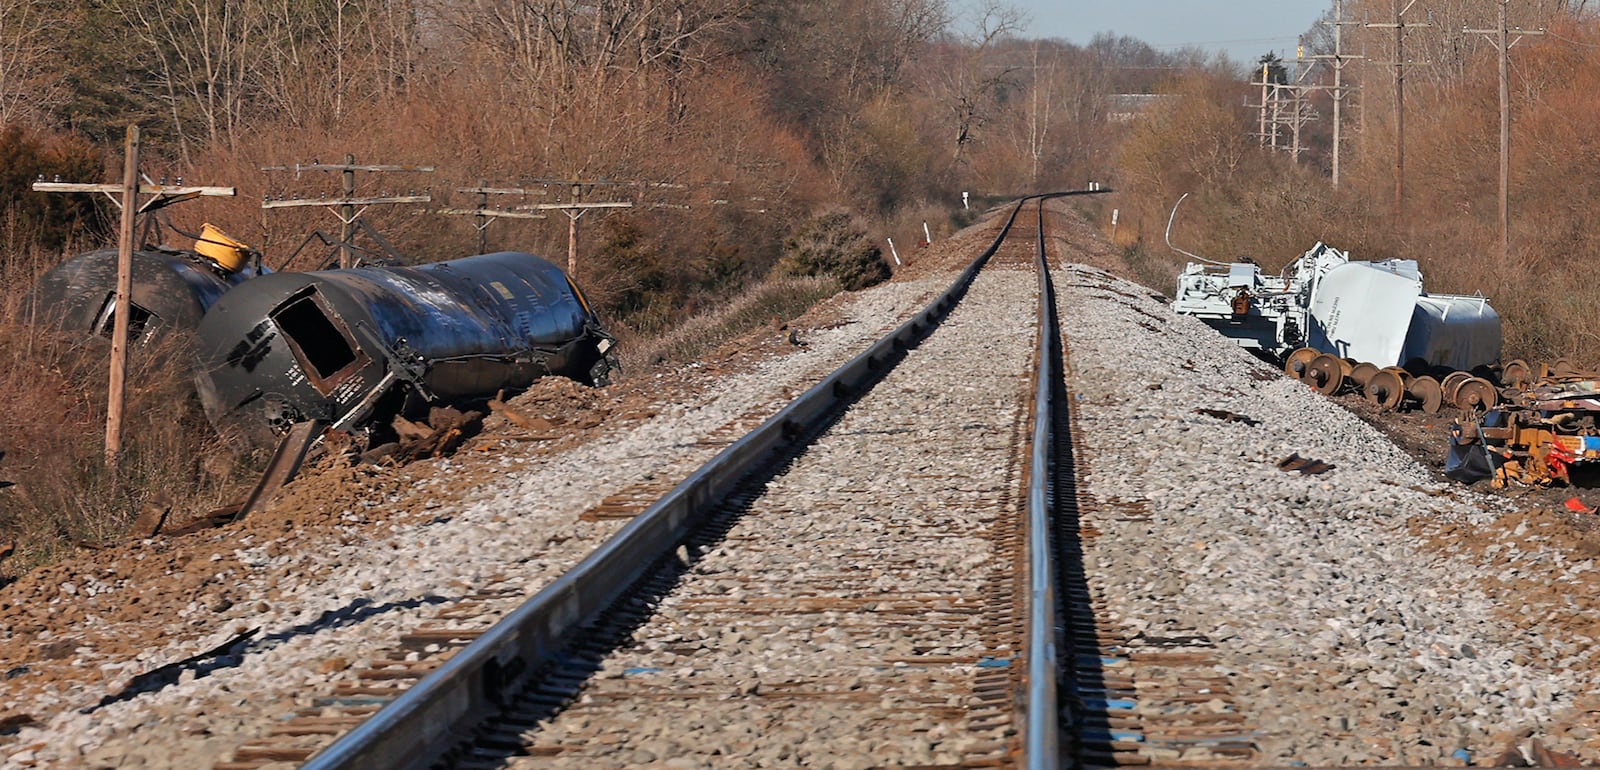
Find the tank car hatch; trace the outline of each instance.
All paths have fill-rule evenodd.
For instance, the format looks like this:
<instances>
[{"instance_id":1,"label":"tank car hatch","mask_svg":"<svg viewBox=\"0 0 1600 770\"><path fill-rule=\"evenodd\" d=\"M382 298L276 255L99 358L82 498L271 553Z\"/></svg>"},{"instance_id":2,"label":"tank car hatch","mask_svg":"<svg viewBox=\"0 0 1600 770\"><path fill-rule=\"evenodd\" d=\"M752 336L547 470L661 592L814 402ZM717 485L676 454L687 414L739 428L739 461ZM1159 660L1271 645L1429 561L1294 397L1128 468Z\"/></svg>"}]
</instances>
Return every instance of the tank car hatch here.
<instances>
[{"instance_id":1,"label":"tank car hatch","mask_svg":"<svg viewBox=\"0 0 1600 770\"><path fill-rule=\"evenodd\" d=\"M128 312L129 322L129 340L141 342L149 341L147 335L153 332L151 320L161 320L155 313L130 299ZM91 329L98 334L109 339L113 337L117 312L117 295L115 290L107 293L100 309L96 314Z\"/></svg>"},{"instance_id":2,"label":"tank car hatch","mask_svg":"<svg viewBox=\"0 0 1600 770\"><path fill-rule=\"evenodd\" d=\"M311 285L298 292L269 312L269 318L275 323L307 379L318 392L325 396L331 394L353 374L372 361L358 346L348 327L324 300L317 286Z\"/></svg>"}]
</instances>

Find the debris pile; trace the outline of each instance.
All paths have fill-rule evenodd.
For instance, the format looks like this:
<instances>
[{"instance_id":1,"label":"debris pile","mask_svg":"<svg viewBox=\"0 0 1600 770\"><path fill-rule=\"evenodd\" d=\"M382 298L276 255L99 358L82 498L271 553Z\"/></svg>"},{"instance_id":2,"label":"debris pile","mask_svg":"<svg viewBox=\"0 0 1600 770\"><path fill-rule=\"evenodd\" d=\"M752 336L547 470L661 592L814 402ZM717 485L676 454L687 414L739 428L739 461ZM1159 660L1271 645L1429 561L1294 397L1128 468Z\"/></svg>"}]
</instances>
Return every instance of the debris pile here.
<instances>
[{"instance_id":1,"label":"debris pile","mask_svg":"<svg viewBox=\"0 0 1600 770\"><path fill-rule=\"evenodd\" d=\"M1600 413L1600 373L1584 370L1563 359L1533 368L1519 359L1506 364L1503 374L1505 385L1497 394L1498 399L1478 419L1453 422L1446 474L1467 483L1490 478L1493 487L1570 485L1583 477L1600 477Z\"/></svg>"}]
</instances>

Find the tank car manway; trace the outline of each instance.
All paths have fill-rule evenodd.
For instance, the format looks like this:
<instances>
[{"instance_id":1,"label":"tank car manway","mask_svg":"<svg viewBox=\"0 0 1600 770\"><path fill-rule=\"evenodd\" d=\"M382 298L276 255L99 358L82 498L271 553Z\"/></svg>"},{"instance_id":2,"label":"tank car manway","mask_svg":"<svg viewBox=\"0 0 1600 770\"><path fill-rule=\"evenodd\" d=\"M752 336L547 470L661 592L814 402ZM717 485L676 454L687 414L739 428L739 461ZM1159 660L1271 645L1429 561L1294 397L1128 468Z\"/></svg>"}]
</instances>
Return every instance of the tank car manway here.
<instances>
[{"instance_id":1,"label":"tank car manway","mask_svg":"<svg viewBox=\"0 0 1600 770\"><path fill-rule=\"evenodd\" d=\"M1055 575L1047 532L1028 533L1049 520L1051 395L1060 393L1055 336L1038 334L1029 318L1050 294L1043 269L1025 273L1000 264L978 273L991 253L1013 250L1019 237L1002 235L947 295L703 468L628 525L606 546L487 632L443 629L412 642L460 649L438 670L308 763L314 768L425 766L442 752L451 766L628 766L663 761L728 767L826 761L838 766L1056 766ZM726 467L728 460L762 459L754 472ZM444 749L469 728L476 743ZM1040 378L1030 361L1054 365ZM1053 316L1038 321L1040 329L1054 330ZM395 676L418 675L397 662Z\"/></svg>"}]
</instances>

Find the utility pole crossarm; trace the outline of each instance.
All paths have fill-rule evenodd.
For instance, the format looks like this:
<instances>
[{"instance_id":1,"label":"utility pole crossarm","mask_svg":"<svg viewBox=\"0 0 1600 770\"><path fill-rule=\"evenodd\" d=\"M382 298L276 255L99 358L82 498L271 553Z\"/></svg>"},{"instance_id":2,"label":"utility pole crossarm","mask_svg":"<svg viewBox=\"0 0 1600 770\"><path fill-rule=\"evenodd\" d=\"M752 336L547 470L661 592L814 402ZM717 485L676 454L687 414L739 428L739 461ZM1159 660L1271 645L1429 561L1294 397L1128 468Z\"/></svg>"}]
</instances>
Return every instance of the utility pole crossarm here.
<instances>
[{"instance_id":1,"label":"utility pole crossarm","mask_svg":"<svg viewBox=\"0 0 1600 770\"><path fill-rule=\"evenodd\" d=\"M138 194L171 195L232 196L237 195L235 187L169 185L159 184L140 184L137 189ZM63 192L120 193L124 190L123 185L113 184L45 182L35 182L32 186L32 190L44 192Z\"/></svg>"},{"instance_id":2,"label":"utility pole crossarm","mask_svg":"<svg viewBox=\"0 0 1600 770\"><path fill-rule=\"evenodd\" d=\"M634 204L630 202L597 202L591 203L536 204L532 204L515 207L519 210L574 210L599 209L632 208Z\"/></svg>"},{"instance_id":3,"label":"utility pole crossarm","mask_svg":"<svg viewBox=\"0 0 1600 770\"><path fill-rule=\"evenodd\" d=\"M139 184L135 191L136 195L149 195L154 196L142 205L136 205L136 212L143 213L198 197L231 197L237 195L235 187L152 184ZM93 183L72 183L35 181L32 186L33 191L57 193L103 193L120 209L124 203L123 194L125 189L122 185Z\"/></svg>"},{"instance_id":4,"label":"utility pole crossarm","mask_svg":"<svg viewBox=\"0 0 1600 770\"><path fill-rule=\"evenodd\" d=\"M523 219L546 219L546 215L534 213L529 211L520 211L504 209L461 209L447 208L437 210L437 213L447 215L467 215L494 218Z\"/></svg>"},{"instance_id":5,"label":"utility pole crossarm","mask_svg":"<svg viewBox=\"0 0 1600 770\"><path fill-rule=\"evenodd\" d=\"M430 173L435 171L434 166L412 165L372 164L356 164L352 162L343 164L330 164L316 163L261 167L261 171L293 171L297 173L308 171L341 171L394 172L409 172Z\"/></svg>"},{"instance_id":6,"label":"utility pole crossarm","mask_svg":"<svg viewBox=\"0 0 1600 770\"><path fill-rule=\"evenodd\" d=\"M287 199L267 199L262 202L261 208L268 209L314 206L360 206L380 204L425 203L432 201L431 194L425 193L419 195L383 196L359 198L349 197L306 199L297 198Z\"/></svg>"}]
</instances>

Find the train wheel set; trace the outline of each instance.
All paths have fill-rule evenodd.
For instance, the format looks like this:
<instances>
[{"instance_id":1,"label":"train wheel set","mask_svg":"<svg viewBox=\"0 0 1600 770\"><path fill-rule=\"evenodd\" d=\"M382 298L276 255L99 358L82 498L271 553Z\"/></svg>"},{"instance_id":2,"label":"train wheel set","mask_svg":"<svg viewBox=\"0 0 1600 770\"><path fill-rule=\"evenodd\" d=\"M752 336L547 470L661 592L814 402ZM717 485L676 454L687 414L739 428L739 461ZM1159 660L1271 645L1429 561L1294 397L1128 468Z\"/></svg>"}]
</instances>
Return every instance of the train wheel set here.
<instances>
[{"instance_id":1,"label":"train wheel set","mask_svg":"<svg viewBox=\"0 0 1600 770\"><path fill-rule=\"evenodd\" d=\"M1519 358L1489 371L1419 374L1400 367L1380 367L1301 347L1285 358L1284 372L1325 395L1356 393L1383 411L1418 410L1430 416L1448 408L1461 412L1451 425L1445 475L1467 484L1488 479L1493 487L1570 485L1591 479L1600 480L1600 372L1583 369L1565 359L1535 366Z\"/></svg>"},{"instance_id":2,"label":"train wheel set","mask_svg":"<svg viewBox=\"0 0 1600 770\"><path fill-rule=\"evenodd\" d=\"M1358 393L1381 410L1419 410L1427 414L1435 414L1448 407L1479 413L1494 409L1500 401L1500 391L1491 379L1471 372L1455 371L1440 374L1418 373L1396 366L1380 367L1372 363L1343 358L1311 348L1299 348L1287 356L1284 365L1285 373L1328 396L1347 392ZM1526 365L1517 360L1500 373L1503 380L1512 366L1521 365L1520 371L1527 371Z\"/></svg>"}]
</instances>

